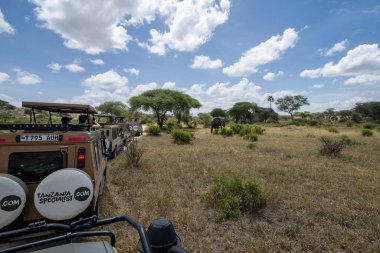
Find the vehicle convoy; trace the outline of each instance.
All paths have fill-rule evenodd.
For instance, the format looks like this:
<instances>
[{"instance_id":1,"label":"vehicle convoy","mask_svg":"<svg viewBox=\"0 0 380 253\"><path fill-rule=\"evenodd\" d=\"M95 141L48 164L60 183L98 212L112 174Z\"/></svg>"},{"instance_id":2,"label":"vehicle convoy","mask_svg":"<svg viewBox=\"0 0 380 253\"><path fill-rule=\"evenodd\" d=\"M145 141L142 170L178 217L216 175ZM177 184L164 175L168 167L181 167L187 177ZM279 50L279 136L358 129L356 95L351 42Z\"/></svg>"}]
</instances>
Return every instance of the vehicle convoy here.
<instances>
[{"instance_id":1,"label":"vehicle convoy","mask_svg":"<svg viewBox=\"0 0 380 253\"><path fill-rule=\"evenodd\" d=\"M138 252L154 253L159 252L184 253L188 252L180 247L181 241L175 232L173 224L164 218L153 221L147 230L137 221L129 216L120 216L99 220L97 209L104 186L107 166L107 160L104 150L105 139L101 132L105 130L90 122L91 117L98 112L88 105L29 102L22 102L23 107L32 108L30 117L35 122L28 124L0 124L0 253L11 252L60 253L116 253L116 238L113 232L101 230L96 232L93 228L117 222L126 222L138 231L140 239L137 245ZM82 114L79 118L80 124L69 124L67 116L62 117L62 124L53 124L51 112L58 113L78 113ZM49 111L49 118L47 123L37 123L36 119L35 110ZM91 237L105 236L110 238L110 242L106 241L70 241L75 238ZM87 123L80 119L87 118Z\"/></svg>"},{"instance_id":2,"label":"vehicle convoy","mask_svg":"<svg viewBox=\"0 0 380 253\"><path fill-rule=\"evenodd\" d=\"M98 112L90 105L50 103L32 102L22 102L23 107L31 108L30 118L34 120L29 124L0 124L0 231L4 231L38 221L63 221L67 222L78 217L88 217L98 213L99 200L104 188L107 166L107 159L104 153L104 140L101 135L101 131L95 128L90 121L91 116ZM52 124L52 113L70 114L74 113L87 115L87 122L80 124ZM37 123L36 119L35 110L46 110L49 114L48 123Z\"/></svg>"},{"instance_id":3,"label":"vehicle convoy","mask_svg":"<svg viewBox=\"0 0 380 253\"><path fill-rule=\"evenodd\" d=\"M121 124L116 123L115 116L106 114L98 114L94 117L96 117L101 126L101 132L105 139L106 150L108 158L115 158L118 152L123 150L124 146L127 145L128 138L129 134L125 130ZM107 119L105 120L102 124L102 119Z\"/></svg>"}]
</instances>

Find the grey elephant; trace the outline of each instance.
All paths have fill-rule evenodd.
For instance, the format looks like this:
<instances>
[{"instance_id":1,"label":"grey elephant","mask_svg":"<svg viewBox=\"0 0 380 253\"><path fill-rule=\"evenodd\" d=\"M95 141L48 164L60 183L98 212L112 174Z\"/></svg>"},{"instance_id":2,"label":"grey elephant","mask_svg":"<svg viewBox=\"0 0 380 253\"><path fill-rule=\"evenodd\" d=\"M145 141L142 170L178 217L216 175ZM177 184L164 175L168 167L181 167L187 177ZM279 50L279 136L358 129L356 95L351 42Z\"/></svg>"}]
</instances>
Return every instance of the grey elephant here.
<instances>
[{"instance_id":1,"label":"grey elephant","mask_svg":"<svg viewBox=\"0 0 380 253\"><path fill-rule=\"evenodd\" d=\"M225 123L226 123L225 119L221 117L217 117L213 118L213 119L211 123L211 134L215 128L217 129L225 127Z\"/></svg>"}]
</instances>

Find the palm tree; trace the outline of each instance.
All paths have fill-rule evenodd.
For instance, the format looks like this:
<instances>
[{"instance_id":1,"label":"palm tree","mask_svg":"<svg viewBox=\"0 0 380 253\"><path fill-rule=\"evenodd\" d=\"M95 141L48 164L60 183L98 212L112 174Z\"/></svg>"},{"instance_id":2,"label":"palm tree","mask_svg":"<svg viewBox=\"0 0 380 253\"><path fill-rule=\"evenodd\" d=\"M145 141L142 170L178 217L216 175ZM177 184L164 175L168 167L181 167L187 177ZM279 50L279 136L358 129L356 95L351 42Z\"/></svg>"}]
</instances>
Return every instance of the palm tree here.
<instances>
[{"instance_id":1,"label":"palm tree","mask_svg":"<svg viewBox=\"0 0 380 253\"><path fill-rule=\"evenodd\" d=\"M268 100L270 104L270 109L273 109L271 107L271 103L275 101L274 100L273 96L269 95L267 98L267 102Z\"/></svg>"}]
</instances>

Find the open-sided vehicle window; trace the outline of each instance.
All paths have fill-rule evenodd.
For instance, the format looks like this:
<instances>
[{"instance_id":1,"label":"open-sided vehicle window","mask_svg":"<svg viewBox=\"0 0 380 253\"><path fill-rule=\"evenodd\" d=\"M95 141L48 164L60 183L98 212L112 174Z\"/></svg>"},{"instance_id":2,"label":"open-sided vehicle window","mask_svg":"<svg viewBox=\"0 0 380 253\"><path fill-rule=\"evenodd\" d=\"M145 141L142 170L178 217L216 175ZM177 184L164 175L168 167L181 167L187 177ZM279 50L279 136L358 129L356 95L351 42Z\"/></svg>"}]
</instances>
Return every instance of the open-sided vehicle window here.
<instances>
[{"instance_id":1,"label":"open-sided vehicle window","mask_svg":"<svg viewBox=\"0 0 380 253\"><path fill-rule=\"evenodd\" d=\"M58 170L64 168L67 163L67 153L58 151L46 151L42 152L19 152L10 154L9 159L9 164L8 168L9 174L13 175L19 178L25 182L38 182L40 181L53 172Z\"/></svg>"}]
</instances>

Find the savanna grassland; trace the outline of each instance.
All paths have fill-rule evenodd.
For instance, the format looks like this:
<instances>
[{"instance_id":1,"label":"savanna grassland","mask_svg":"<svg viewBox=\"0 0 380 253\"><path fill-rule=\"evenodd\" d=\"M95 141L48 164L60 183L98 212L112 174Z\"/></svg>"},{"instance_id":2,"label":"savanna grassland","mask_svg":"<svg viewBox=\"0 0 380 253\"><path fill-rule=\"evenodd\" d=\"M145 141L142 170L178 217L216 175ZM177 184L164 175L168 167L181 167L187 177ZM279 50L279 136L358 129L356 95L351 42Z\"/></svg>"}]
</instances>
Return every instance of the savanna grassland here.
<instances>
[{"instance_id":1,"label":"savanna grassland","mask_svg":"<svg viewBox=\"0 0 380 253\"><path fill-rule=\"evenodd\" d=\"M164 133L160 137L144 136L138 140L139 146L144 152L139 169L127 168L122 153L110 163L105 195L102 201L102 216L129 214L142 222L146 228L153 219L160 217L165 217L171 220L182 239L182 246L192 252L380 252L380 132L376 130L373 137L362 137L359 128L338 128L339 133L330 133L325 128L285 126L283 127L267 127L265 132L252 149L248 148L250 142L237 135L226 137L210 134L208 129L195 129L195 140L189 145L175 145L169 135ZM241 218L224 221L216 221L215 210L204 201L205 194L210 188L216 175L230 171L251 174L255 176L268 193L268 206L258 215L244 214ZM321 136L337 136L346 135L357 144L346 147L338 157L321 156L319 152ZM119 224L113 226L118 236L117 247L120 252L136 252L137 234L132 228Z\"/></svg>"}]
</instances>

